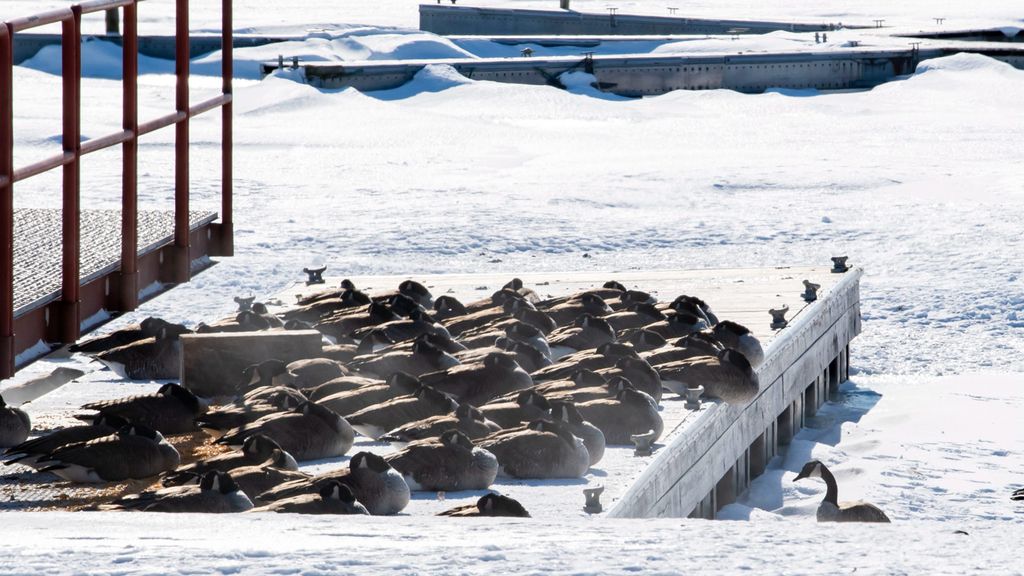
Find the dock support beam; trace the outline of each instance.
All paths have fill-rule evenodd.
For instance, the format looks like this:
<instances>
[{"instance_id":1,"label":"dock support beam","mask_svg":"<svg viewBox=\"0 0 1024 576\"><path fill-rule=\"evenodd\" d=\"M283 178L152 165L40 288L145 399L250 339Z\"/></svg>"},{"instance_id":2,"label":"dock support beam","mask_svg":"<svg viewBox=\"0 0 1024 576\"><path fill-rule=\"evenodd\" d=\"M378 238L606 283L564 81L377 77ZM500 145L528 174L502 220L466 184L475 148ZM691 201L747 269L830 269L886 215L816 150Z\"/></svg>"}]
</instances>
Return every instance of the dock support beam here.
<instances>
[{"instance_id":1,"label":"dock support beam","mask_svg":"<svg viewBox=\"0 0 1024 576\"><path fill-rule=\"evenodd\" d=\"M191 276L189 209L189 123L187 119L190 113L189 104L189 68L190 60L188 6L187 0L179 0L176 5L176 45L175 54L176 88L176 110L179 115L184 115L184 119L175 124L175 210L174 253L170 281L177 283L188 282Z\"/></svg>"}]
</instances>

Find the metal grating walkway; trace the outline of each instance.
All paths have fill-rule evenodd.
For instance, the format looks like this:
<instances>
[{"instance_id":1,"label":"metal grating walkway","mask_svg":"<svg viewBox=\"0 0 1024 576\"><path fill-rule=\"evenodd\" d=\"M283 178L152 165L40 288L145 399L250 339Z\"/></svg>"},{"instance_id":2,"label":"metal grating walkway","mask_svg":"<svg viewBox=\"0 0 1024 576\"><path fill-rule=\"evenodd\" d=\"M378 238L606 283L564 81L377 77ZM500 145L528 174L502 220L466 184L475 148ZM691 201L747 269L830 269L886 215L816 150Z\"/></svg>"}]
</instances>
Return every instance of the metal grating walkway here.
<instances>
[{"instance_id":1,"label":"metal grating walkway","mask_svg":"<svg viewBox=\"0 0 1024 576\"><path fill-rule=\"evenodd\" d=\"M60 298L61 285L61 209L15 209L14 305L16 317ZM80 273L83 284L118 268L121 254L121 212L117 210L82 210L81 215L81 229ZM138 216L138 238L139 254L143 255L173 240L174 211L139 211ZM214 212L190 211L190 229L194 230L213 221L217 216Z\"/></svg>"}]
</instances>

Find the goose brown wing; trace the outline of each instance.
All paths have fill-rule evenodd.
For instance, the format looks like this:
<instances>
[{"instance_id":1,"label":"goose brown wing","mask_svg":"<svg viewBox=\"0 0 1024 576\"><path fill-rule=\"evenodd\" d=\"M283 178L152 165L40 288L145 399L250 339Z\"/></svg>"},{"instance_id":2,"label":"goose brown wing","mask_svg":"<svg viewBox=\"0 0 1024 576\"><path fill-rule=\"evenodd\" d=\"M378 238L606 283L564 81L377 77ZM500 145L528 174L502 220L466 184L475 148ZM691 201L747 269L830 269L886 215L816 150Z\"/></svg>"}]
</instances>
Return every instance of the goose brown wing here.
<instances>
[{"instance_id":1,"label":"goose brown wing","mask_svg":"<svg viewBox=\"0 0 1024 576\"><path fill-rule=\"evenodd\" d=\"M48 454L63 446L85 442L112 434L114 429L105 425L83 425L57 430L45 436L24 442L6 450L5 454L11 455L18 454Z\"/></svg>"},{"instance_id":2,"label":"goose brown wing","mask_svg":"<svg viewBox=\"0 0 1024 576\"><path fill-rule=\"evenodd\" d=\"M357 411L347 418L350 424L354 425L361 424L368 424L378 426L383 426L389 429L412 422L424 419L428 417L438 415L439 411L437 406L413 396L403 396Z\"/></svg>"},{"instance_id":3,"label":"goose brown wing","mask_svg":"<svg viewBox=\"0 0 1024 576\"><path fill-rule=\"evenodd\" d=\"M462 470L469 466L468 459L459 457L459 452L446 447L438 441L432 439L413 443L397 453L386 456L385 461L402 474L411 476L415 481L428 490L438 486L449 485L461 475Z\"/></svg>"},{"instance_id":4,"label":"goose brown wing","mask_svg":"<svg viewBox=\"0 0 1024 576\"><path fill-rule=\"evenodd\" d=\"M352 489L356 483L348 468L342 468L311 477L287 481L258 495L259 500L265 502L271 502L293 497L298 495L318 492L321 487L331 481L336 480Z\"/></svg>"},{"instance_id":5,"label":"goose brown wing","mask_svg":"<svg viewBox=\"0 0 1024 576\"><path fill-rule=\"evenodd\" d=\"M82 406L83 409L94 410L104 414L109 414L121 417L132 423L146 423L158 420L165 414L168 408L180 403L175 399L159 394L141 395L118 399L90 403Z\"/></svg>"},{"instance_id":6,"label":"goose brown wing","mask_svg":"<svg viewBox=\"0 0 1024 576\"><path fill-rule=\"evenodd\" d=\"M61 448L51 454L51 459L66 464L74 464L95 470L100 477L108 481L113 481L152 476L167 470L167 463L156 442L143 437L131 435L111 435L84 443Z\"/></svg>"},{"instance_id":7,"label":"goose brown wing","mask_svg":"<svg viewBox=\"0 0 1024 576\"><path fill-rule=\"evenodd\" d=\"M872 503L860 501L854 502L843 502L839 504L840 513L837 521L844 522L882 522L887 523L891 521L883 511Z\"/></svg>"}]
</instances>

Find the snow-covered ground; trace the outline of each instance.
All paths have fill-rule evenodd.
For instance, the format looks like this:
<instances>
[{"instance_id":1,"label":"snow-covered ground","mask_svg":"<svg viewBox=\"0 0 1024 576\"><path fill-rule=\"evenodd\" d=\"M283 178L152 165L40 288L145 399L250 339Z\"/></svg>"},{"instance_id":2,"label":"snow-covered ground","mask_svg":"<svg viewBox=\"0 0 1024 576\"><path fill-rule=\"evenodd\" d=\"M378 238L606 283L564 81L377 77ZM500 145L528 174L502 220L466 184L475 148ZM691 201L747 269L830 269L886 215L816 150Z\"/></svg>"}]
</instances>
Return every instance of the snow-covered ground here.
<instances>
[{"instance_id":1,"label":"snow-covered ground","mask_svg":"<svg viewBox=\"0 0 1024 576\"><path fill-rule=\"evenodd\" d=\"M743 95L727 91L679 92L641 100L606 99L548 88L471 81L433 66L408 85L389 92L319 91L285 76L238 81L236 107L236 255L108 327L152 314L193 323L229 313L234 295L269 295L300 276L301 266L324 261L333 275L645 269L827 264L829 255L846 254L867 271L860 290L865 332L853 342L851 379L841 403L826 407L726 515L754 522L594 521L483 523L475 530L427 520L167 519L105 515L4 514L0 534L10 551L4 572L66 571L69 560L78 570L161 572L189 557L185 570L464 572L674 572L715 571L906 573L1021 573L1015 549L1024 534L1024 505L1009 501L1010 490L1024 486L1024 288L1020 216L1023 212L1024 73L980 56L960 56L922 63L916 75L866 92L827 94L796 92ZM1018 27L1022 19L1016 2L971 3L711 0L686 5L692 15L823 18L845 22L878 17L908 25L928 25L932 16ZM312 2L271 12L246 1L235 2L238 27L297 30L352 25L415 26L415 2L384 0L376 2ZM17 164L51 153L59 146L59 92L53 52L15 70ZM839 479L840 499L869 499L890 514L895 526L817 526L812 518L824 486L816 480L791 481L811 456L829 463ZM193 122L193 172L196 208L218 208L219 134L215 114ZM429 35L375 29L346 45L349 57L427 57L428 49L466 49ZM142 207L169 209L173 187L168 134L157 133L142 142ZM43 423L94 397L132 393L144 386L108 384L98 372L29 408ZM83 170L83 208L117 206L119 154L90 155ZM174 100L168 62L143 60L143 118L169 111ZM120 100L120 86L103 45L89 45L83 93ZM17 206L56 206L55 179L17 185ZM119 129L118 111L88 109L82 133L92 137ZM142 6L149 32L170 30L170 3L152 0ZM0 1L0 20L57 3ZM193 2L195 26L214 29L216 3ZM10 382L17 383L54 367L45 362L32 365ZM212 94L219 82L197 75L193 92ZM664 9L652 2L617 3L623 11ZM296 46L311 53L325 48L322 37ZM602 10L607 2L574 2L576 8ZM743 41L766 50L781 38ZM216 69L216 53L195 65Z\"/></svg>"}]
</instances>

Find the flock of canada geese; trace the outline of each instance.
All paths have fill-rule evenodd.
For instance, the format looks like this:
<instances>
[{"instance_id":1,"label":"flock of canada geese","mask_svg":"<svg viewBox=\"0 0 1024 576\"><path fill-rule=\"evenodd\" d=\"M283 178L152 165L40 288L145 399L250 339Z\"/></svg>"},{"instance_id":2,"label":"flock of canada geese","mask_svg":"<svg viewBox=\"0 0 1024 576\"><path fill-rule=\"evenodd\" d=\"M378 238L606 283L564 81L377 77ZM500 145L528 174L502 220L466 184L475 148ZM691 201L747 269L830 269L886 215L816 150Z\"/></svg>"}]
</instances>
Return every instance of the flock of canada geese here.
<instances>
[{"instance_id":1,"label":"flock of canada geese","mask_svg":"<svg viewBox=\"0 0 1024 576\"><path fill-rule=\"evenodd\" d=\"M686 395L687 389L703 387L703 395L742 405L759 392L755 368L765 359L761 344L744 326L718 318L702 299L684 295L666 303L615 282L570 296L542 299L517 278L486 299L465 304L446 294L435 299L424 285L408 279L390 293L367 295L350 282L300 298L296 306L274 315L263 304L241 299L237 315L197 327L194 332L242 332L315 328L326 338L321 357L286 363L270 357L245 369L231 384L237 394L227 398L201 398L176 383L164 384L157 392L82 405L84 425L61 429L28 441L32 426L25 412L9 406L0 407L0 440L6 464L21 464L75 483L104 483L158 477L163 486L94 505L95 509L177 512L232 512L255 511L324 514L395 514L405 509L412 491L487 490L499 475L522 479L580 478L601 461L606 446L656 440L664 430L659 408L664 393ZM73 346L73 352L89 354L124 378L180 379L181 335L194 330L149 317L141 323ZM797 478L817 477L827 482L828 492L818 511L819 520L889 521L871 504L840 505L834 478L822 462L808 462ZM357 433L396 447L390 455L356 452L342 468L316 475L299 472L299 463L347 455ZM522 503L491 491L473 504L442 512L450 516L529 516ZM203 434L226 450L216 455L186 464L167 436Z\"/></svg>"}]
</instances>

